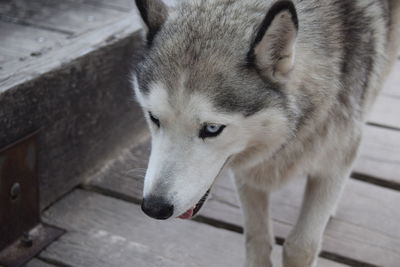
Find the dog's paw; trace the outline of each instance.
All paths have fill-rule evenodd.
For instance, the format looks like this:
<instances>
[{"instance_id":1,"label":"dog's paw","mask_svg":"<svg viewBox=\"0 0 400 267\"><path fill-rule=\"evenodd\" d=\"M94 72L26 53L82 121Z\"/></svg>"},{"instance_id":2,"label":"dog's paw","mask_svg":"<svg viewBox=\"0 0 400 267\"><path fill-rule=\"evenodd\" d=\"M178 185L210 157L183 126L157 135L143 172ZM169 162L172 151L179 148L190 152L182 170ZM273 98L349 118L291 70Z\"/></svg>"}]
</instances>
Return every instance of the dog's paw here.
<instances>
[{"instance_id":1,"label":"dog's paw","mask_svg":"<svg viewBox=\"0 0 400 267\"><path fill-rule=\"evenodd\" d=\"M266 236L261 235L254 238L248 238L246 244L246 258L244 266L247 267L272 267L271 255L273 247L272 242L267 238L262 238Z\"/></svg>"},{"instance_id":2,"label":"dog's paw","mask_svg":"<svg viewBox=\"0 0 400 267\"><path fill-rule=\"evenodd\" d=\"M295 242L288 241L284 243L283 260L283 267L315 267L316 265L317 256L319 252L319 247L318 243L312 244L302 244Z\"/></svg>"},{"instance_id":3,"label":"dog's paw","mask_svg":"<svg viewBox=\"0 0 400 267\"><path fill-rule=\"evenodd\" d=\"M267 253L259 253L259 254L248 257L247 257L245 262L244 267L272 267L273 265L269 254L268 256Z\"/></svg>"},{"instance_id":4,"label":"dog's paw","mask_svg":"<svg viewBox=\"0 0 400 267\"><path fill-rule=\"evenodd\" d=\"M244 265L244 267L271 267L273 266L271 262L269 261L266 261L262 262L246 262Z\"/></svg>"}]
</instances>

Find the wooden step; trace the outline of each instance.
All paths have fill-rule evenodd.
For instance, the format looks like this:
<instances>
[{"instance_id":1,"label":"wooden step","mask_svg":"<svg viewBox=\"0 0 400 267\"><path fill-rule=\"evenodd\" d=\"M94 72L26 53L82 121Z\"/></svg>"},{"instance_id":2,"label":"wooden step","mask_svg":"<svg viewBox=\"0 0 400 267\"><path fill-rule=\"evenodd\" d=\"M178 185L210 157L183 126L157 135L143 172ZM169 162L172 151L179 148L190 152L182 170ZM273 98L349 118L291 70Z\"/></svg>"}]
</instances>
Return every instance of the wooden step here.
<instances>
[{"instance_id":1,"label":"wooden step","mask_svg":"<svg viewBox=\"0 0 400 267\"><path fill-rule=\"evenodd\" d=\"M69 230L66 234L40 254L40 258L61 263L65 266L84 267L105 267L114 266L129 267L133 266L138 267L202 267L206 266L219 267L242 266L244 258L243 243L243 236L237 233L192 221L174 220L161 222L148 218L142 214L140 207L134 204L90 192L76 190L45 212L44 217L47 222ZM274 266L281 266L281 247L275 247L273 255ZM343 265L328 260L320 259L318 267L338 267Z\"/></svg>"},{"instance_id":2,"label":"wooden step","mask_svg":"<svg viewBox=\"0 0 400 267\"><path fill-rule=\"evenodd\" d=\"M95 1L68 0L61 3L41 0L20 0L0 3L0 98L0 149L9 145L35 131L39 130L39 173L41 197L41 208L45 207L82 182L86 174L97 170L120 150L135 139L136 123L142 123L141 111L133 100L129 76L134 62L134 54L142 42L139 32L140 24L137 16L132 12L133 4L127 9L122 11L107 5L96 5Z\"/></svg>"}]
</instances>

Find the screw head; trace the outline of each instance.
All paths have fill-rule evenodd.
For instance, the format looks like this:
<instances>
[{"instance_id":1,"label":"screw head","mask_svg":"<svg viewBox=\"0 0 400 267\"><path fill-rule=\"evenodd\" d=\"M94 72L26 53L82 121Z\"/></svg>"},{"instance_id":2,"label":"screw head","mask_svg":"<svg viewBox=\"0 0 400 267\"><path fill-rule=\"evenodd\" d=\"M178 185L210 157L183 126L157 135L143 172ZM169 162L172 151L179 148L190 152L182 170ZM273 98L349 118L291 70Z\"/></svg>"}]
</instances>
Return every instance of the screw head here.
<instances>
[{"instance_id":1,"label":"screw head","mask_svg":"<svg viewBox=\"0 0 400 267\"><path fill-rule=\"evenodd\" d=\"M21 193L21 185L18 183L14 183L10 190L10 197L12 201L14 201L18 199Z\"/></svg>"},{"instance_id":2,"label":"screw head","mask_svg":"<svg viewBox=\"0 0 400 267\"><path fill-rule=\"evenodd\" d=\"M33 245L33 241L32 237L28 232L24 232L20 241L21 241L22 246L26 247L26 248L34 246Z\"/></svg>"}]
</instances>

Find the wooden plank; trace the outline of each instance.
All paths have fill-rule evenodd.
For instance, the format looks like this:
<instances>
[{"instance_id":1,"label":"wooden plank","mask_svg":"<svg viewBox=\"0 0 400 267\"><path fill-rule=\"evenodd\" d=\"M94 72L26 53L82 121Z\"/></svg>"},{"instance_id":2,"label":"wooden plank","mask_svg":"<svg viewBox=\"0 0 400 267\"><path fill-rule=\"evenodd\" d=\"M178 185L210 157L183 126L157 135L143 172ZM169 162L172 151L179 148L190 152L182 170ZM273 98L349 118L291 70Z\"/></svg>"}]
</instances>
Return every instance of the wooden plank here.
<instances>
[{"instance_id":1,"label":"wooden plank","mask_svg":"<svg viewBox=\"0 0 400 267\"><path fill-rule=\"evenodd\" d=\"M36 258L35 258L29 262L24 266L27 267L57 267L54 265L52 265L41 260Z\"/></svg>"},{"instance_id":2,"label":"wooden plank","mask_svg":"<svg viewBox=\"0 0 400 267\"><path fill-rule=\"evenodd\" d=\"M343 197L339 209L338 216L333 219L326 232L324 250L330 253L361 262L369 262L381 266L396 266L400 259L400 229L397 224L400 219L400 210L394 208L393 203L400 203L400 193L392 190L353 180L350 180ZM125 151L126 154L122 155L95 177L89 184L98 189L117 194L121 197L134 201L141 200L143 178L149 151L149 147L144 140L130 152ZM285 238L295 221L300 208L303 185L303 180L296 180L285 189L275 196L273 205L274 209L275 229L278 237ZM241 214L233 187L229 182L224 187L225 179L222 183L218 182L213 194L202 214L207 217L230 224L241 225ZM372 146L380 142L374 134L378 132L379 136L385 137L385 132L389 131L368 126L371 133L370 142ZM369 166L369 158L361 154L360 166L369 170L375 166ZM385 156L384 150L391 147L393 143L389 142L382 148L369 149L365 152L381 151L379 155ZM400 150L395 150L393 155L388 152L388 156L398 157ZM399 168L393 166L393 176ZM390 162L381 164L390 166Z\"/></svg>"},{"instance_id":3,"label":"wooden plank","mask_svg":"<svg viewBox=\"0 0 400 267\"><path fill-rule=\"evenodd\" d=\"M78 2L96 6L106 8L110 8L125 12L132 12L135 7L135 5L134 1L128 0L115 0L111 1L105 0L73 0L74 2Z\"/></svg>"},{"instance_id":4,"label":"wooden plank","mask_svg":"<svg viewBox=\"0 0 400 267\"><path fill-rule=\"evenodd\" d=\"M128 12L132 12L136 7L134 3L134 1L128 0L115 0L111 1L105 0L71 0L77 2L81 2L97 6L112 8L114 8L121 11ZM172 6L176 5L176 0L163 0L164 3L170 6Z\"/></svg>"},{"instance_id":5,"label":"wooden plank","mask_svg":"<svg viewBox=\"0 0 400 267\"><path fill-rule=\"evenodd\" d=\"M8 64L7 69L0 73L0 94L23 83L34 80L51 71L61 68L75 59L84 57L99 49L124 40L128 38L140 30L139 18L129 15L119 16L120 20L79 37L69 39L62 44L62 48L50 51L43 55L38 57L34 60L25 62L22 66L20 62L13 64Z\"/></svg>"},{"instance_id":6,"label":"wooden plank","mask_svg":"<svg viewBox=\"0 0 400 267\"><path fill-rule=\"evenodd\" d=\"M18 57L19 55L20 54L16 51L14 51L8 47L0 47L0 73L5 70L6 63Z\"/></svg>"},{"instance_id":7,"label":"wooden plank","mask_svg":"<svg viewBox=\"0 0 400 267\"><path fill-rule=\"evenodd\" d=\"M70 266L94 266L98 267L121 266L149 267L154 266L172 267L211 266L241 266L240 262L243 262L243 238L240 234L198 223L191 221L173 220L162 222L150 219L143 215L139 206L90 192L76 190L43 214L46 221L68 230L68 232L39 255L44 259L55 260ZM319 266L339 267L343 265L322 259ZM279 267L281 250L274 251L274 260Z\"/></svg>"},{"instance_id":8,"label":"wooden plank","mask_svg":"<svg viewBox=\"0 0 400 267\"><path fill-rule=\"evenodd\" d=\"M87 185L98 187L107 190L120 193L134 201L138 201L142 199L143 184L143 180L147 166L148 159L150 152L150 146L148 140L148 133L145 133L144 135L133 149L127 149L121 152L121 154L112 161L108 163L106 168L104 168L93 176L88 178L89 184Z\"/></svg>"},{"instance_id":9,"label":"wooden plank","mask_svg":"<svg viewBox=\"0 0 400 267\"><path fill-rule=\"evenodd\" d=\"M28 26L19 25L11 23L5 23L0 21L0 33L2 38L0 40L0 47L6 47L18 51L20 50L24 52L26 56L30 54L25 53L39 51L47 48L48 49L58 43L59 40L65 39L68 36L65 34L54 32L48 30L38 29Z\"/></svg>"},{"instance_id":10,"label":"wooden plank","mask_svg":"<svg viewBox=\"0 0 400 267\"><path fill-rule=\"evenodd\" d=\"M354 171L358 174L374 177L389 183L390 184L396 184L400 185L400 131L396 131L370 126L365 126L364 137L360 152L360 155L354 167Z\"/></svg>"},{"instance_id":11,"label":"wooden plank","mask_svg":"<svg viewBox=\"0 0 400 267\"><path fill-rule=\"evenodd\" d=\"M369 116L368 122L378 125L389 127L397 129L400 129L400 97L392 96L388 96L383 94L378 97L377 101L374 106L370 115ZM398 76L400 73L397 73Z\"/></svg>"},{"instance_id":12,"label":"wooden plank","mask_svg":"<svg viewBox=\"0 0 400 267\"><path fill-rule=\"evenodd\" d=\"M8 20L26 24L27 23L36 27L50 29L59 32L77 35L119 20L122 12L114 9L106 8L100 6L88 5L84 3L69 1L60 1L27 0L25 1L19 1L16 3L10 3L10 8L6 9L0 14Z\"/></svg>"},{"instance_id":13,"label":"wooden plank","mask_svg":"<svg viewBox=\"0 0 400 267\"><path fill-rule=\"evenodd\" d=\"M46 53L48 50L57 49L60 45L60 41L65 39L67 35L46 30L33 28L29 26L25 26L8 23L0 22L0 63L2 63L3 70L7 68L6 62L12 60L18 60L19 64L23 65L25 60L30 57L34 57L40 54Z\"/></svg>"},{"instance_id":14,"label":"wooden plank","mask_svg":"<svg viewBox=\"0 0 400 267\"><path fill-rule=\"evenodd\" d=\"M396 61L394 68L384 85L383 90L378 98L376 103L372 110L368 121L375 124L400 129L400 116L397 114L400 114L400 61Z\"/></svg>"},{"instance_id":15,"label":"wooden plank","mask_svg":"<svg viewBox=\"0 0 400 267\"><path fill-rule=\"evenodd\" d=\"M399 98L400 96L400 60L396 61L396 62L392 71L385 83L382 94L387 96L391 96Z\"/></svg>"}]
</instances>

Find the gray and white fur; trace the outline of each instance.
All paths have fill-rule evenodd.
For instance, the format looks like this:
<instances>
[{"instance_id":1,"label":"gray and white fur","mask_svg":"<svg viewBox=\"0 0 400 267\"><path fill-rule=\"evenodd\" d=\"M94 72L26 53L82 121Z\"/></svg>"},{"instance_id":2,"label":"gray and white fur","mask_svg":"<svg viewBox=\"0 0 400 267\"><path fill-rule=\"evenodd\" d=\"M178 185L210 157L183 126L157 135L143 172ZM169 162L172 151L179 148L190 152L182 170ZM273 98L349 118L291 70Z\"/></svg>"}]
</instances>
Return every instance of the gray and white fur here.
<instances>
[{"instance_id":1,"label":"gray and white fur","mask_svg":"<svg viewBox=\"0 0 400 267\"><path fill-rule=\"evenodd\" d=\"M159 0L135 0L147 30L147 36L143 58L136 68L133 80L137 99L143 108L152 136L152 151L145 179L143 210L151 216L160 219L176 217L191 209L209 189L222 169L230 169L234 174L243 211L246 242L246 267L261 267L272 266L270 258L273 242L269 201L271 191L297 175L306 175L308 179L300 215L284 246L283 263L285 267L315 266L325 227L335 208L358 151L364 122L397 55L400 32L400 0L298 0L288 1L258 0L182 0L175 8L168 7Z\"/></svg>"}]
</instances>

